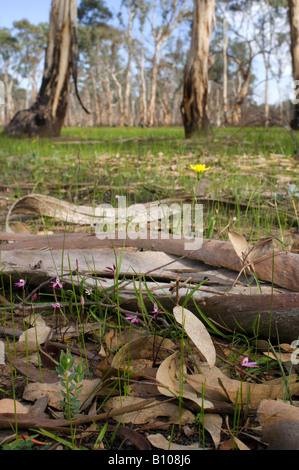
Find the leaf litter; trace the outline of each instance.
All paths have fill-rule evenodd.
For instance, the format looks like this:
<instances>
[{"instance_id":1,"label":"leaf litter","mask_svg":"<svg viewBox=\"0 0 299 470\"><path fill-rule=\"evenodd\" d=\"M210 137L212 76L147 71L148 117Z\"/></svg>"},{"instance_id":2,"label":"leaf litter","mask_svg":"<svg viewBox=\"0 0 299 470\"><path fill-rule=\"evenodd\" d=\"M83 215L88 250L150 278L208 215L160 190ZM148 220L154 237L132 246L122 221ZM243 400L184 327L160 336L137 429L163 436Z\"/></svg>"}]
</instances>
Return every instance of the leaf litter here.
<instances>
[{"instance_id":1,"label":"leaf litter","mask_svg":"<svg viewBox=\"0 0 299 470\"><path fill-rule=\"evenodd\" d=\"M155 245L156 258L140 250L141 245L135 244L136 251L121 250L121 266L118 273L120 298L119 306L108 300L115 287L115 279L109 278L106 267L118 251L106 245L98 252L88 245L93 251L91 260L79 246L85 234L76 239L77 247L73 253L68 246L69 239L65 237L65 252L58 246L50 246L55 236L47 236L47 251L37 247L23 248L22 243L30 240L30 235L24 234L20 237L9 229L3 239L2 266L5 279L23 277L33 292L41 286L45 287L66 266L72 267L63 274L64 291L98 290L102 297L80 303L80 310L92 312L95 305L105 312L105 321L86 316L82 324L69 322L68 316L78 304L78 299L61 299L61 325L52 323L49 315L41 315L49 309L49 303L18 302L13 306L14 316L5 308L6 324L0 331L4 338L5 363L1 365L0 415L1 443L7 439L16 423L19 429L42 429L69 436L70 425L89 443L94 443L100 427L107 425L107 436L119 428L125 449L125 442L142 449L233 449L298 448L298 441L290 439L290 433L298 437L298 422L297 418L299 389L298 378L292 359L296 353L296 345L291 347L291 334L273 349L271 341L266 341L268 351L256 349L255 358L259 367L253 372L239 364L246 348L239 346L241 334L227 316L222 324L210 312L220 302L222 313L235 310L234 320L242 321L239 303L243 295L245 315L250 316L249 304L262 306L264 297L271 291L272 315L299 311L296 255L288 254L288 270L284 270L286 252L275 254L271 241L250 248L244 237L233 231L229 231L230 245L220 242L227 256L221 257L214 240L207 241L199 257L182 257L179 244L171 242L167 251L164 245ZM61 385L55 369L61 351L70 350L77 362L83 363L86 374L79 396L79 412L70 420L63 416L61 402ZM6 398L11 391L11 367L24 378L15 399ZM263 294L254 292L254 286L248 287L245 280L248 274L254 274L261 281ZM277 260L277 285L266 285L273 276L273 259ZM87 209L74 217L89 223L92 215ZM121 314L138 320L136 324L116 321ZM269 320L260 315L259 321L269 329ZM208 271L213 283L203 284ZM159 302L160 310L153 310L154 299ZM109 440L104 440L103 448L109 448ZM19 251L19 257L11 248L13 244ZM230 342L233 335L238 340L236 345ZM242 332L247 324L244 320L240 326ZM16 322L10 329L11 318ZM237 280L232 273L239 272ZM169 430L175 430L170 439ZM201 278L199 264L203 266Z\"/></svg>"}]
</instances>

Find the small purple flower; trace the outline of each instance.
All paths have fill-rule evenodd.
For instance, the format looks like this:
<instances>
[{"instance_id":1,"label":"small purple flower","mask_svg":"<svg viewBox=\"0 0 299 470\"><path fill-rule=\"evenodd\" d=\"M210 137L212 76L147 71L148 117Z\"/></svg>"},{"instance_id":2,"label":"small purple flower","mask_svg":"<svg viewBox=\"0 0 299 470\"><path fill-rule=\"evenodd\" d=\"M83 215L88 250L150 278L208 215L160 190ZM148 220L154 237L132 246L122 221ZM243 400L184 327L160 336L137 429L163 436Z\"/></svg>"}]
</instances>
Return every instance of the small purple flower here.
<instances>
[{"instance_id":1,"label":"small purple flower","mask_svg":"<svg viewBox=\"0 0 299 470\"><path fill-rule=\"evenodd\" d=\"M59 278L59 276L57 276L55 281L51 281L52 285L53 283L53 287L54 289L57 285L60 288L62 288L62 284L64 284L64 282L61 282Z\"/></svg>"},{"instance_id":2,"label":"small purple flower","mask_svg":"<svg viewBox=\"0 0 299 470\"><path fill-rule=\"evenodd\" d=\"M37 297L37 293L34 293L31 298L31 301L34 302L35 301Z\"/></svg>"},{"instance_id":3,"label":"small purple flower","mask_svg":"<svg viewBox=\"0 0 299 470\"><path fill-rule=\"evenodd\" d=\"M22 279L20 279L18 283L17 281L14 285L18 287L24 287L24 286L26 282L26 280Z\"/></svg>"},{"instance_id":4,"label":"small purple flower","mask_svg":"<svg viewBox=\"0 0 299 470\"><path fill-rule=\"evenodd\" d=\"M105 266L107 267L105 268L109 270L109 271L114 273L115 271L116 273L116 267L114 263L112 267Z\"/></svg>"},{"instance_id":5,"label":"small purple flower","mask_svg":"<svg viewBox=\"0 0 299 470\"><path fill-rule=\"evenodd\" d=\"M61 308L61 304L58 302L54 303L56 304L52 304L52 307L56 309L60 309Z\"/></svg>"},{"instance_id":6,"label":"small purple flower","mask_svg":"<svg viewBox=\"0 0 299 470\"><path fill-rule=\"evenodd\" d=\"M155 315L158 315L156 314L160 313L164 311L162 309L158 309L158 307L157 302L154 302L154 310L151 312L149 312Z\"/></svg>"},{"instance_id":7,"label":"small purple flower","mask_svg":"<svg viewBox=\"0 0 299 470\"><path fill-rule=\"evenodd\" d=\"M125 319L130 321L132 323L138 323L139 321L136 314L128 314L125 318Z\"/></svg>"},{"instance_id":8,"label":"small purple flower","mask_svg":"<svg viewBox=\"0 0 299 470\"><path fill-rule=\"evenodd\" d=\"M90 296L92 294L92 290L87 288L85 290L86 295Z\"/></svg>"},{"instance_id":9,"label":"small purple flower","mask_svg":"<svg viewBox=\"0 0 299 470\"><path fill-rule=\"evenodd\" d=\"M241 359L241 366L244 367L259 367L256 362L248 362L248 356L246 356Z\"/></svg>"},{"instance_id":10,"label":"small purple flower","mask_svg":"<svg viewBox=\"0 0 299 470\"><path fill-rule=\"evenodd\" d=\"M116 276L116 267L114 263L112 267L110 267L106 266L106 269L112 273L113 273L113 278L115 282Z\"/></svg>"}]
</instances>

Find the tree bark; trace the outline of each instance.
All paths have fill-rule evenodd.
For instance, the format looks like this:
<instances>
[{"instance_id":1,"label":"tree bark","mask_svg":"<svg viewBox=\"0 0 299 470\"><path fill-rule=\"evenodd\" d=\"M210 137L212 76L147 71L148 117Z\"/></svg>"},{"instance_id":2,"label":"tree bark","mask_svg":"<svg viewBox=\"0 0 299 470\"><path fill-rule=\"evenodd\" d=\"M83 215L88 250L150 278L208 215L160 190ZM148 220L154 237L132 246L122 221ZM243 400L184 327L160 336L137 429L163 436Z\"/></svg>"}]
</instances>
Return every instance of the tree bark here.
<instances>
[{"instance_id":1,"label":"tree bark","mask_svg":"<svg viewBox=\"0 0 299 470\"><path fill-rule=\"evenodd\" d=\"M224 18L223 23L223 105L224 125L228 124L228 58L227 53L228 43L227 26L227 22Z\"/></svg>"},{"instance_id":2,"label":"tree bark","mask_svg":"<svg viewBox=\"0 0 299 470\"><path fill-rule=\"evenodd\" d=\"M238 74L239 76L239 84L237 90L237 96L233 107L232 120L232 124L236 126L240 125L241 117L241 108L244 101L248 93L249 86L250 82L252 65L253 59L253 53L252 48L250 42L248 42L249 51L249 55L248 64L245 70L244 70L240 60L235 57L231 58L240 66Z\"/></svg>"},{"instance_id":3,"label":"tree bark","mask_svg":"<svg viewBox=\"0 0 299 470\"><path fill-rule=\"evenodd\" d=\"M212 29L212 24L214 16L214 0L194 0L194 6L191 45L187 62L184 74L184 83L183 100L181 104L181 109L186 138L197 137L203 134L208 134L211 129L207 111L208 105L208 62L210 38Z\"/></svg>"},{"instance_id":4,"label":"tree bark","mask_svg":"<svg viewBox=\"0 0 299 470\"><path fill-rule=\"evenodd\" d=\"M140 62L138 58L137 57L137 62L139 70L140 82L140 125L141 127L145 127L147 123L147 109L146 88L146 83L144 71L144 50L143 29L141 32L141 43Z\"/></svg>"},{"instance_id":5,"label":"tree bark","mask_svg":"<svg viewBox=\"0 0 299 470\"><path fill-rule=\"evenodd\" d=\"M70 88L70 78L73 77L77 96L82 107L88 112L84 107L80 99L77 88L77 76L76 63L78 54L77 45L77 4L76 0L52 0L48 40L42 84L36 101L30 108L18 112L4 130L4 133L11 136L31 136L35 135L47 137L58 136L61 130L67 110Z\"/></svg>"},{"instance_id":6,"label":"tree bark","mask_svg":"<svg viewBox=\"0 0 299 470\"><path fill-rule=\"evenodd\" d=\"M289 8L289 21L290 25L291 47L292 66L293 72L293 80L295 81L299 80L299 0L288 0ZM290 124L292 129L299 130L299 100L297 95L296 97L296 101L294 104L293 116L292 120Z\"/></svg>"}]
</instances>

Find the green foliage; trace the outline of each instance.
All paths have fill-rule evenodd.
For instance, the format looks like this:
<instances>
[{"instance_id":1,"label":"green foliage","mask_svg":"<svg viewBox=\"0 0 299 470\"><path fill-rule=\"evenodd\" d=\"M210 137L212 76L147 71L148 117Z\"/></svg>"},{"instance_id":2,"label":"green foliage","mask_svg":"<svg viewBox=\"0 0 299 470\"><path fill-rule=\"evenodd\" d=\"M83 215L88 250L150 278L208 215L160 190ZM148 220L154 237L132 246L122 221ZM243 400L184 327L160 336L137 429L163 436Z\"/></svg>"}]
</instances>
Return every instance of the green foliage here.
<instances>
[{"instance_id":1,"label":"green foliage","mask_svg":"<svg viewBox=\"0 0 299 470\"><path fill-rule=\"evenodd\" d=\"M80 412L80 406L79 408L80 401L79 396L82 389L82 385L80 385L84 377L83 365L81 361L77 366L74 366L74 358L71 354L70 350L68 348L65 353L61 350L60 362L56 369L57 373L61 378L60 383L64 390L61 390L61 394L63 398L60 402L64 409L65 417L70 419Z\"/></svg>"},{"instance_id":2,"label":"green foliage","mask_svg":"<svg viewBox=\"0 0 299 470\"><path fill-rule=\"evenodd\" d=\"M105 4L103 0L81 0L78 9L78 18L81 24L91 26L104 26L108 20L112 18L112 14L108 7Z\"/></svg>"}]
</instances>

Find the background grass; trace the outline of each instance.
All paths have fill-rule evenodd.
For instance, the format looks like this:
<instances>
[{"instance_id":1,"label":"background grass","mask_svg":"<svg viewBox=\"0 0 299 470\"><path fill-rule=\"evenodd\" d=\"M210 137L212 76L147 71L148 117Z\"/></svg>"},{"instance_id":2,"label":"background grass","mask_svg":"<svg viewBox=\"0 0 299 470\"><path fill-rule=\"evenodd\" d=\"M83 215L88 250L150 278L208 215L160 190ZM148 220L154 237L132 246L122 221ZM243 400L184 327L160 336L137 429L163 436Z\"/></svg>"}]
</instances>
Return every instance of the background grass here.
<instances>
[{"instance_id":1,"label":"background grass","mask_svg":"<svg viewBox=\"0 0 299 470\"><path fill-rule=\"evenodd\" d=\"M204 206L204 226L208 228L211 218L215 216L215 230L219 233L231 217L237 217L237 228L245 232L251 240L296 228L298 223L296 212L299 200L288 195L288 184L299 185L297 150L297 136L286 128L243 128L215 129L212 137L195 140L185 140L182 127L164 128L65 128L58 139L11 139L1 135L0 146L2 207L1 212L3 217L8 207L15 199L32 192L46 194L79 204L97 205L104 202L117 205L116 195L125 195L131 203L141 203L170 198L176 201L193 193L196 177L189 164L204 163L212 168L206 173L207 185L205 195L209 200Z\"/></svg>"}]
</instances>

